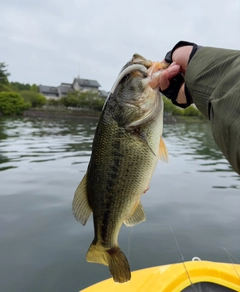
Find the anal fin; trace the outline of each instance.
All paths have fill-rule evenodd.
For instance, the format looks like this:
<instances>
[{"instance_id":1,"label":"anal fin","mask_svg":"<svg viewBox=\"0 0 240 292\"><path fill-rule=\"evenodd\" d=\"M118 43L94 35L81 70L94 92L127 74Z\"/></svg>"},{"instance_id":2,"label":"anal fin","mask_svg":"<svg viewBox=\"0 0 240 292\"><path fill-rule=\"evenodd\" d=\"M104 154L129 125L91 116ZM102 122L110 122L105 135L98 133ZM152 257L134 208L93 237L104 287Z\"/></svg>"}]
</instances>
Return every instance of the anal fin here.
<instances>
[{"instance_id":1,"label":"anal fin","mask_svg":"<svg viewBox=\"0 0 240 292\"><path fill-rule=\"evenodd\" d=\"M146 220L146 217L141 203L140 200L139 200L130 216L124 222L125 225L131 227L129 226L133 226Z\"/></svg>"}]
</instances>

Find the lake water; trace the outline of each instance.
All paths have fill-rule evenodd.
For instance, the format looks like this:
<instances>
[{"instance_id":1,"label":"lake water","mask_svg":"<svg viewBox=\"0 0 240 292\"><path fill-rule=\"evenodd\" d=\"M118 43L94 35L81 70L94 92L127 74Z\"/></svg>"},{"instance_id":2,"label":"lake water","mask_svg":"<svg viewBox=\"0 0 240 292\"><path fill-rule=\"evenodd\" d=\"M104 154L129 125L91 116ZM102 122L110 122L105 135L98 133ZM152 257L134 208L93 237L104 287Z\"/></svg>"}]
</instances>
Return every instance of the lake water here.
<instances>
[{"instance_id":1,"label":"lake water","mask_svg":"<svg viewBox=\"0 0 240 292\"><path fill-rule=\"evenodd\" d=\"M72 216L71 205L74 192L86 170L91 152L91 145L97 121L96 119L59 120L22 118L16 119L8 119L0 118L0 277L0 291L9 292L79 291L87 286L110 277L108 268L102 265L86 263L85 255L93 238L92 219L84 227ZM202 121L197 123L189 122L164 125L164 139L169 152L169 164L159 162L150 185L150 190L142 196L142 202L147 218L146 222L130 228L123 226L119 236L119 245L128 257L132 270L176 262L187 261L197 256L204 260L231 262L224 248L234 257L233 263L240 259L240 177L233 171L213 141L208 123ZM178 250L174 237L176 238L180 251Z\"/></svg>"}]
</instances>

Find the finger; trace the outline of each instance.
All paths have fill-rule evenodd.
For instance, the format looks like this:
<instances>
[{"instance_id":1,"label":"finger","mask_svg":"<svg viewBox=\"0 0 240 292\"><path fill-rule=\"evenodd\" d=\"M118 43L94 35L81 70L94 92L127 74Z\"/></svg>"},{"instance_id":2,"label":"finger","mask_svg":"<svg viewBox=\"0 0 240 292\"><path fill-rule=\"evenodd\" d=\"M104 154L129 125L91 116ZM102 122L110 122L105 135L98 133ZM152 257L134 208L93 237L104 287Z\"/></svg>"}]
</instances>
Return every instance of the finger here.
<instances>
[{"instance_id":1,"label":"finger","mask_svg":"<svg viewBox=\"0 0 240 292\"><path fill-rule=\"evenodd\" d=\"M162 91L166 89L167 89L170 84L169 79L169 74L167 70L166 70L164 71L163 71L159 78L159 86Z\"/></svg>"},{"instance_id":2,"label":"finger","mask_svg":"<svg viewBox=\"0 0 240 292\"><path fill-rule=\"evenodd\" d=\"M162 72L159 79L159 86L161 90L163 90L167 89L170 84L169 80L173 78L175 76L180 72L180 65L174 63L170 65L169 68Z\"/></svg>"},{"instance_id":3,"label":"finger","mask_svg":"<svg viewBox=\"0 0 240 292\"><path fill-rule=\"evenodd\" d=\"M172 60L178 63L181 67L181 70L184 74L186 70L188 65L189 57L192 51L193 47L192 45L188 46L185 46L177 48L173 53L172 58Z\"/></svg>"},{"instance_id":4,"label":"finger","mask_svg":"<svg viewBox=\"0 0 240 292\"><path fill-rule=\"evenodd\" d=\"M175 63L174 65L174 63L167 69L165 70L167 70L169 75L169 79L170 79L172 78L180 72L180 65L179 65Z\"/></svg>"},{"instance_id":5,"label":"finger","mask_svg":"<svg viewBox=\"0 0 240 292\"><path fill-rule=\"evenodd\" d=\"M177 64L174 60L170 65L169 67L171 67Z\"/></svg>"},{"instance_id":6,"label":"finger","mask_svg":"<svg viewBox=\"0 0 240 292\"><path fill-rule=\"evenodd\" d=\"M169 63L166 62L164 58L160 63L165 65L166 69L169 65ZM170 66L171 66L172 65L170 65Z\"/></svg>"},{"instance_id":7,"label":"finger","mask_svg":"<svg viewBox=\"0 0 240 292\"><path fill-rule=\"evenodd\" d=\"M187 103L187 99L185 93L184 86L185 88L185 83L183 83L179 91L176 101L180 104L185 104Z\"/></svg>"}]
</instances>

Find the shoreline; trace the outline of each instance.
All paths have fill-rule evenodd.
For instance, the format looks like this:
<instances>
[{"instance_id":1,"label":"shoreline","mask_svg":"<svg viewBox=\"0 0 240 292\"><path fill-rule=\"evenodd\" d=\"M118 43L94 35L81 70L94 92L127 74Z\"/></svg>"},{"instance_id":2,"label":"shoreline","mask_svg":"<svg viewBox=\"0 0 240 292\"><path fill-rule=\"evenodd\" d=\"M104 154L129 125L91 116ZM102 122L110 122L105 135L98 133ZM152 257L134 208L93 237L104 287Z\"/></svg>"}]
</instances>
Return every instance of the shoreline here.
<instances>
[{"instance_id":1,"label":"shoreline","mask_svg":"<svg viewBox=\"0 0 240 292\"><path fill-rule=\"evenodd\" d=\"M94 111L81 109L75 110L77 109L69 109L61 107L49 107L45 108L33 108L25 111L22 116L24 117L35 118L54 118L58 119L62 118L71 119L99 119L100 115L101 115L101 111ZM164 123L170 123L193 122L207 122L207 119L202 119L198 117L190 116L179 116L169 115L165 114L163 120L164 118ZM0 117L5 117L2 115L0 115Z\"/></svg>"},{"instance_id":2,"label":"shoreline","mask_svg":"<svg viewBox=\"0 0 240 292\"><path fill-rule=\"evenodd\" d=\"M45 118L72 118L76 119L81 118L96 118L96 119L100 117L101 112L96 111L84 110L74 110L63 108L42 108L40 109L30 109L24 112L23 115L25 117Z\"/></svg>"}]
</instances>

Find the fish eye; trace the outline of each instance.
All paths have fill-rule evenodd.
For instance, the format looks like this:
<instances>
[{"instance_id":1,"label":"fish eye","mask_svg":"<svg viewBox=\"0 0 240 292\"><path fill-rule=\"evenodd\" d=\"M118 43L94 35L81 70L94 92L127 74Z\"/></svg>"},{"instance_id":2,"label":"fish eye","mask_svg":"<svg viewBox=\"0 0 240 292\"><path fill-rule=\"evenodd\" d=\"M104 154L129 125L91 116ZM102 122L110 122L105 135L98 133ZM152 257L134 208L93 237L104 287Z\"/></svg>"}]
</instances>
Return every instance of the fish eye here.
<instances>
[{"instance_id":1,"label":"fish eye","mask_svg":"<svg viewBox=\"0 0 240 292\"><path fill-rule=\"evenodd\" d=\"M145 72L143 72L141 71L142 74L145 79L147 77L147 73Z\"/></svg>"}]
</instances>

